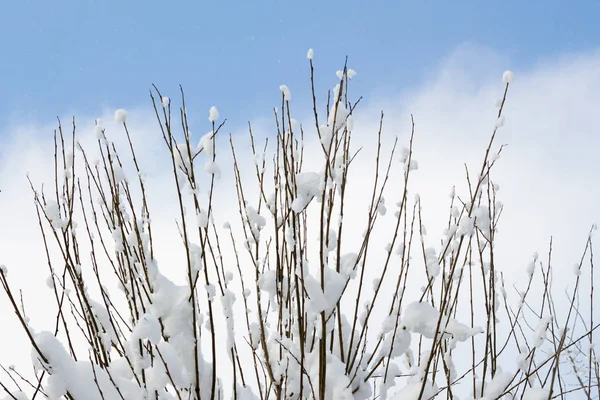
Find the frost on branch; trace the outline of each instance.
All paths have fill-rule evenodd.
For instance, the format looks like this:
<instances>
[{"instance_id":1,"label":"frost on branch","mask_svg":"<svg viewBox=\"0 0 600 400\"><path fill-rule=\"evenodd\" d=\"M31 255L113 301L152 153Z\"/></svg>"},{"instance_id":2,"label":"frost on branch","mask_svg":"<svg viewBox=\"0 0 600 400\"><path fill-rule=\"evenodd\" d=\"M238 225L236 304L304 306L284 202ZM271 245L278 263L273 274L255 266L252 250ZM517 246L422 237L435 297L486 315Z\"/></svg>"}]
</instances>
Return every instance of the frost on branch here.
<instances>
[{"instance_id":1,"label":"frost on branch","mask_svg":"<svg viewBox=\"0 0 600 400\"><path fill-rule=\"evenodd\" d=\"M248 137L223 137L217 108L210 108L206 134L192 142L186 109L155 89L152 99L171 179L159 185L142 171L159 158L136 154L137 137L129 135L124 109L114 112L122 133L109 130L97 119L92 133L96 147L74 149L58 128L55 183L45 192L34 188L33 196L46 242L41 252L48 255L47 292L39 294L54 307L56 326L35 330L17 293L9 283L6 268L0 265L0 283L32 348L33 385L23 385L20 371L8 368L10 399L32 399L39 378L40 396L80 400L178 399L399 399L459 398L488 399L520 397L531 400L581 393L584 399L596 396L598 357L593 318L592 228L583 257L578 258L567 302L562 287L554 289L552 268L535 255L521 275L507 276L504 261L496 256L498 225L503 208L493 170L501 150L494 140L504 122L506 91L490 124L492 140L482 151L483 161L466 180L467 187L449 185L448 214L439 229L424 219L429 205L412 189L418 164L414 157L415 120L407 118L411 134L392 140L386 130L363 132L359 106L348 86L357 73L344 65L333 80L328 104L314 98L315 121L296 121L290 117L290 89L280 86L286 112L276 111L273 132L263 138L249 126ZM153 222L154 215L168 215L175 233L172 241L164 241L165 225ZM171 202L155 203L150 193L170 193ZM371 169L354 168L360 156ZM508 71L502 78L508 85L514 78ZM312 74L313 50L307 53ZM355 171L368 177L356 182ZM383 113L377 125L383 127Z\"/></svg>"}]
</instances>

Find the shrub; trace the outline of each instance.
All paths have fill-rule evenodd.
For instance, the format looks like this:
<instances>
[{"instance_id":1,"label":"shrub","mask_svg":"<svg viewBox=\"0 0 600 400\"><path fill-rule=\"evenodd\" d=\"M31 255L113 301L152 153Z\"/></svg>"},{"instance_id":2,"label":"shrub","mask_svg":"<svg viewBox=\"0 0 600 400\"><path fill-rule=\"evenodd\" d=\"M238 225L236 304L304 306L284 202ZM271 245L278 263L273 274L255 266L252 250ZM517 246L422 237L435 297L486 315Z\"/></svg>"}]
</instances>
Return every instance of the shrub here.
<instances>
[{"instance_id":1,"label":"shrub","mask_svg":"<svg viewBox=\"0 0 600 400\"><path fill-rule=\"evenodd\" d=\"M495 239L502 209L491 173L503 148L495 143L513 73L504 73L505 88L492 135L476 174L467 172L468 191L462 197L452 191L446 229L438 246L426 242L420 199L408 195L417 164L413 156L414 121L405 147L382 141L383 112L372 143L374 174L356 186L351 183L353 161L362 155L355 142L354 118L360 100L351 103L347 87L355 73L345 66L322 111L315 92L313 62L309 56L314 119L309 129L291 119L289 88L282 86L281 108L274 110L275 133L260 139L250 126L246 145L239 146L240 137L225 137L216 107L209 110L210 131L197 142L190 133L184 92L177 115L171 101L154 86L151 98L172 174L171 186L177 209L167 209L176 219L182 246L168 250L179 254L182 265L156 258L156 232L143 165L153 161L137 155L124 110L116 110L115 119L123 128L128 147L119 149L99 122L96 126L98 163L94 163L73 132L70 141L59 122L55 137L54 193L33 189L57 313L53 332L35 331L9 282L7 267L0 268L0 281L33 348L34 379L13 369L3 368L12 383L0 382L9 398L126 399L268 399L353 399L506 398L547 399L575 394L598 398L598 361L594 348L594 276L591 231L566 304L554 298L550 252L547 264L535 256L528 269L529 282L517 291L508 288L500 266L495 261ZM220 172L233 174L223 198L215 195ZM176 284L164 270L179 267L185 272L185 284ZM224 198L234 201L238 208L228 208ZM391 208L385 195L398 201Z\"/></svg>"}]
</instances>

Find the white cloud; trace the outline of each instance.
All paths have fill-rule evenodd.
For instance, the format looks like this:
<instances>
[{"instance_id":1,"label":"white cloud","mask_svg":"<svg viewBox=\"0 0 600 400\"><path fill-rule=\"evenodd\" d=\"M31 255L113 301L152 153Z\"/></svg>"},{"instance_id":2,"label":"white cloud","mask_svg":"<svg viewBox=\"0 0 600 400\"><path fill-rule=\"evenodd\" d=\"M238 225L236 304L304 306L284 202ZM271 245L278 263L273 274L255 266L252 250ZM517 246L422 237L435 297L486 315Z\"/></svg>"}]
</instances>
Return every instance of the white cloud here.
<instances>
[{"instance_id":1,"label":"white cloud","mask_svg":"<svg viewBox=\"0 0 600 400\"><path fill-rule=\"evenodd\" d=\"M502 186L499 195L505 206L498 239L499 265L515 281L525 278L525 267L534 251L545 254L550 236L554 236L555 264L559 282L569 282L572 276L571 265L579 260L591 223L600 221L600 167L597 154L600 143L596 118L600 101L600 52L590 52L542 64L530 70L515 70L516 78L509 91L505 126L499 130L497 143L508 143L492 178ZM416 124L415 155L419 165L411 184L412 192L421 194L425 224L431 236L429 245L436 246L434 239L447 222L448 194L454 184L464 194L464 161L474 172L479 166L495 120L494 100L502 95L501 67L494 63L506 59L488 50L464 47L448 59L425 85L393 98L368 100L360 109L355 124L355 148L366 146L354 163L355 202L369 198L369 192L358 187L369 184L372 172L379 108L385 109L384 142L391 146L394 134L399 136L401 145L406 144L410 128L410 113L414 115ZM24 289L25 304L34 326L47 326L54 321L35 301L51 295L45 284L47 269L30 189L25 176L28 172L37 188L43 182L49 186L52 181L52 134L54 122L44 126L12 126L5 130L0 162L0 263L8 265L11 283ZM173 204L174 199L164 185L170 185L170 168L160 132L151 113L132 110L128 120L143 168L149 174L150 206L160 243L161 267L176 276L181 260L172 257L172 249L181 246L174 223L177 213L164 205ZM0 352L0 362L14 365L27 346L7 303L6 296L1 295L2 343L12 343L10 353ZM231 213L237 212L229 167L226 157L220 168L226 171L219 184L219 204ZM78 117L80 137L86 148L93 148L93 117ZM111 122L107 124L109 139L113 140L123 132ZM192 129L198 138L211 128L207 125ZM306 133L313 134L312 122L305 118ZM122 152L128 150L122 136L117 142ZM229 148L224 135L220 140L222 152ZM106 112L103 121L112 121L111 113ZM320 155L316 152L306 156L316 160ZM399 199L389 196L389 207ZM71 132L66 119L63 123L66 132Z\"/></svg>"}]
</instances>

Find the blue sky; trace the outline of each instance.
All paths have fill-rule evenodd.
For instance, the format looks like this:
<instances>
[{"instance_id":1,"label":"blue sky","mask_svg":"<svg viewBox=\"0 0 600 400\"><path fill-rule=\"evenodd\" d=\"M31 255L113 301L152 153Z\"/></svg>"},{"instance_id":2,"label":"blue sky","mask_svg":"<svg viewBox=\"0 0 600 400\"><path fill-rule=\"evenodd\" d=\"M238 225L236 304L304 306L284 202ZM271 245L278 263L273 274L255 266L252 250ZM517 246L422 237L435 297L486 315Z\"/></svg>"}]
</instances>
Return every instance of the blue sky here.
<instances>
[{"instance_id":1,"label":"blue sky","mask_svg":"<svg viewBox=\"0 0 600 400\"><path fill-rule=\"evenodd\" d=\"M214 104L218 105L222 115L239 124L259 113L264 113L277 103L277 87L285 82L300 99L308 93L305 51L313 46L320 75L318 83L324 89L326 73L341 66L346 55L361 77L355 84L355 93L367 95L376 90L392 93L418 85L453 50L464 44L488 47L508 58L511 68L517 69L568 53L585 50L600 45L600 29L597 23L600 1L579 1L568 5L560 1L459 1L261 1L192 2L58 0L54 2L23 0L4 4L0 19L0 33L3 55L0 65L0 128L24 121L46 123L55 117L74 114L95 115L104 107L132 107L148 104L148 90L154 82L165 92L175 94L179 83L186 89L191 106L204 110Z\"/></svg>"}]
</instances>

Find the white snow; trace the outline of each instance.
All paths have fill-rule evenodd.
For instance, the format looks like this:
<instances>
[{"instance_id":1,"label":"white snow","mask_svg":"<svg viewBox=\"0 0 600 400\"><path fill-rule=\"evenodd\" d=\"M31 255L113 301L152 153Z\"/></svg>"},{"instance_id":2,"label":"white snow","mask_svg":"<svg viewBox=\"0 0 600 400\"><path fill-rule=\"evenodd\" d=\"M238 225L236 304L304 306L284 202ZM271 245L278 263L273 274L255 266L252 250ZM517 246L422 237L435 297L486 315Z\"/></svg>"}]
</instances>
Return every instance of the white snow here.
<instances>
[{"instance_id":1,"label":"white snow","mask_svg":"<svg viewBox=\"0 0 600 400\"><path fill-rule=\"evenodd\" d=\"M208 228L209 222L208 214L204 209L200 208L197 212L197 226L203 228Z\"/></svg>"},{"instance_id":2,"label":"white snow","mask_svg":"<svg viewBox=\"0 0 600 400\"><path fill-rule=\"evenodd\" d=\"M106 139L105 135L104 130L101 125L97 124L94 128L95 135L98 140L104 140Z\"/></svg>"},{"instance_id":3,"label":"white snow","mask_svg":"<svg viewBox=\"0 0 600 400\"><path fill-rule=\"evenodd\" d=\"M438 391L437 385L436 385L428 380L426 381L424 390L421 397L420 397L422 385L421 379L419 375L415 375L411 377L405 387L390 397L388 398L391 400L417 400L434 398Z\"/></svg>"},{"instance_id":4,"label":"white snow","mask_svg":"<svg viewBox=\"0 0 600 400\"><path fill-rule=\"evenodd\" d=\"M348 115L347 120L346 118L346 123L348 131L353 131L354 129L354 119L352 115Z\"/></svg>"},{"instance_id":5,"label":"white snow","mask_svg":"<svg viewBox=\"0 0 600 400\"><path fill-rule=\"evenodd\" d=\"M528 264L526 268L526 272L530 278L534 273L538 257L537 253L535 254L534 254L533 258Z\"/></svg>"},{"instance_id":6,"label":"white snow","mask_svg":"<svg viewBox=\"0 0 600 400\"><path fill-rule=\"evenodd\" d=\"M497 370L492 380L485 385L484 391L484 395L480 400L494 400L499 398L501 394L505 391L512 380L513 376L512 374Z\"/></svg>"},{"instance_id":7,"label":"white snow","mask_svg":"<svg viewBox=\"0 0 600 400\"><path fill-rule=\"evenodd\" d=\"M532 341L533 342L532 346L539 349L547 338L547 331L551 322L552 322L552 317L547 316L540 319L537 327L534 333Z\"/></svg>"},{"instance_id":8,"label":"white snow","mask_svg":"<svg viewBox=\"0 0 600 400\"><path fill-rule=\"evenodd\" d=\"M387 209L385 205L385 198L383 197L382 196L377 206L377 210L381 216L385 216L387 211Z\"/></svg>"},{"instance_id":9,"label":"white snow","mask_svg":"<svg viewBox=\"0 0 600 400\"><path fill-rule=\"evenodd\" d=\"M246 210L250 227L255 237L260 237L260 231L266 226L266 221L265 217L261 216L254 207L250 206L246 206Z\"/></svg>"},{"instance_id":10,"label":"white snow","mask_svg":"<svg viewBox=\"0 0 600 400\"><path fill-rule=\"evenodd\" d=\"M115 122L116 122L119 124L123 124L126 122L128 114L126 110L122 109L118 109L115 111L114 118Z\"/></svg>"},{"instance_id":11,"label":"white snow","mask_svg":"<svg viewBox=\"0 0 600 400\"><path fill-rule=\"evenodd\" d=\"M313 172L304 172L296 175L297 196L292 203L292 210L298 213L305 209L314 197L321 193L321 181L322 179L320 174Z\"/></svg>"},{"instance_id":12,"label":"white snow","mask_svg":"<svg viewBox=\"0 0 600 400\"><path fill-rule=\"evenodd\" d=\"M212 161L207 161L205 165L205 171L210 174L214 175L217 179L221 177L221 172L220 168L216 162L211 160Z\"/></svg>"},{"instance_id":13,"label":"white snow","mask_svg":"<svg viewBox=\"0 0 600 400\"><path fill-rule=\"evenodd\" d=\"M114 177L115 183L119 183L125 181L126 179L125 173L123 169L120 165L114 165L113 170Z\"/></svg>"},{"instance_id":14,"label":"white snow","mask_svg":"<svg viewBox=\"0 0 600 400\"><path fill-rule=\"evenodd\" d=\"M310 48L307 53L307 59L312 60L314 57L314 50L311 48Z\"/></svg>"},{"instance_id":15,"label":"white snow","mask_svg":"<svg viewBox=\"0 0 600 400\"><path fill-rule=\"evenodd\" d=\"M504 116L500 116L496 121L495 124L495 128L498 128L503 126L505 122L505 118Z\"/></svg>"},{"instance_id":16,"label":"white snow","mask_svg":"<svg viewBox=\"0 0 600 400\"><path fill-rule=\"evenodd\" d=\"M44 209L45 213L53 228L59 230L67 226L67 221L61 217L61 213L59 205L56 201L52 200L48 200L46 205Z\"/></svg>"},{"instance_id":17,"label":"white snow","mask_svg":"<svg viewBox=\"0 0 600 400\"><path fill-rule=\"evenodd\" d=\"M206 156L211 157L213 156L214 152L214 132L210 132L202 136L198 144L196 149L197 153L203 152Z\"/></svg>"},{"instance_id":18,"label":"white snow","mask_svg":"<svg viewBox=\"0 0 600 400\"><path fill-rule=\"evenodd\" d=\"M218 110L216 106L212 106L209 110L209 116L208 118L211 123L213 123L219 118L219 114Z\"/></svg>"},{"instance_id":19,"label":"white snow","mask_svg":"<svg viewBox=\"0 0 600 400\"><path fill-rule=\"evenodd\" d=\"M440 274L441 267L438 261L438 257L434 248L430 247L425 250L425 255L427 266L427 272L429 278L436 277Z\"/></svg>"},{"instance_id":20,"label":"white snow","mask_svg":"<svg viewBox=\"0 0 600 400\"><path fill-rule=\"evenodd\" d=\"M418 164L417 160L411 159L410 161L408 170L411 171L418 170Z\"/></svg>"},{"instance_id":21,"label":"white snow","mask_svg":"<svg viewBox=\"0 0 600 400\"><path fill-rule=\"evenodd\" d=\"M437 323L440 316L438 311L434 307L427 303L421 302L413 302L406 307L403 317L403 323L406 328L412 332L420 334L429 339L431 339L435 336ZM480 327L472 328L444 315L440 324L441 329L445 329L443 333L450 334L455 341L463 342L475 335L484 332Z\"/></svg>"},{"instance_id":22,"label":"white snow","mask_svg":"<svg viewBox=\"0 0 600 400\"><path fill-rule=\"evenodd\" d=\"M348 253L340 256L340 272L346 276L350 278L354 277L355 272L357 264L357 260L358 256L356 253Z\"/></svg>"},{"instance_id":23,"label":"white snow","mask_svg":"<svg viewBox=\"0 0 600 400\"><path fill-rule=\"evenodd\" d=\"M285 102L286 101L291 101L291 93L289 89L286 85L282 85L281 84L280 89L283 94Z\"/></svg>"},{"instance_id":24,"label":"white snow","mask_svg":"<svg viewBox=\"0 0 600 400\"><path fill-rule=\"evenodd\" d=\"M402 146L400 149L399 154L399 161L402 163L406 163L408 159L410 154L410 150L406 147Z\"/></svg>"},{"instance_id":25,"label":"white snow","mask_svg":"<svg viewBox=\"0 0 600 400\"><path fill-rule=\"evenodd\" d=\"M169 106L170 102L170 101L169 97L165 96L163 96L161 100L162 104L162 106L166 108L167 107Z\"/></svg>"},{"instance_id":26,"label":"white snow","mask_svg":"<svg viewBox=\"0 0 600 400\"><path fill-rule=\"evenodd\" d=\"M463 216L460 221L458 226L457 235L462 236L472 236L475 232L474 218L466 216Z\"/></svg>"},{"instance_id":27,"label":"white snow","mask_svg":"<svg viewBox=\"0 0 600 400\"><path fill-rule=\"evenodd\" d=\"M154 315L146 313L142 316L136 325L131 335L131 341L142 340L148 339L152 344L158 344L161 339L161 329L159 321Z\"/></svg>"},{"instance_id":28,"label":"white snow","mask_svg":"<svg viewBox=\"0 0 600 400\"><path fill-rule=\"evenodd\" d=\"M514 74L512 71L508 70L504 72L502 78L504 83L505 83L509 84L513 82L514 78Z\"/></svg>"},{"instance_id":29,"label":"white snow","mask_svg":"<svg viewBox=\"0 0 600 400\"><path fill-rule=\"evenodd\" d=\"M346 124L347 111L341 101L339 102L336 101L332 106L329 114L328 123L329 127L335 131L339 130L344 128ZM338 91L334 91L335 95L338 96ZM335 121L335 126L333 125Z\"/></svg>"}]
</instances>

